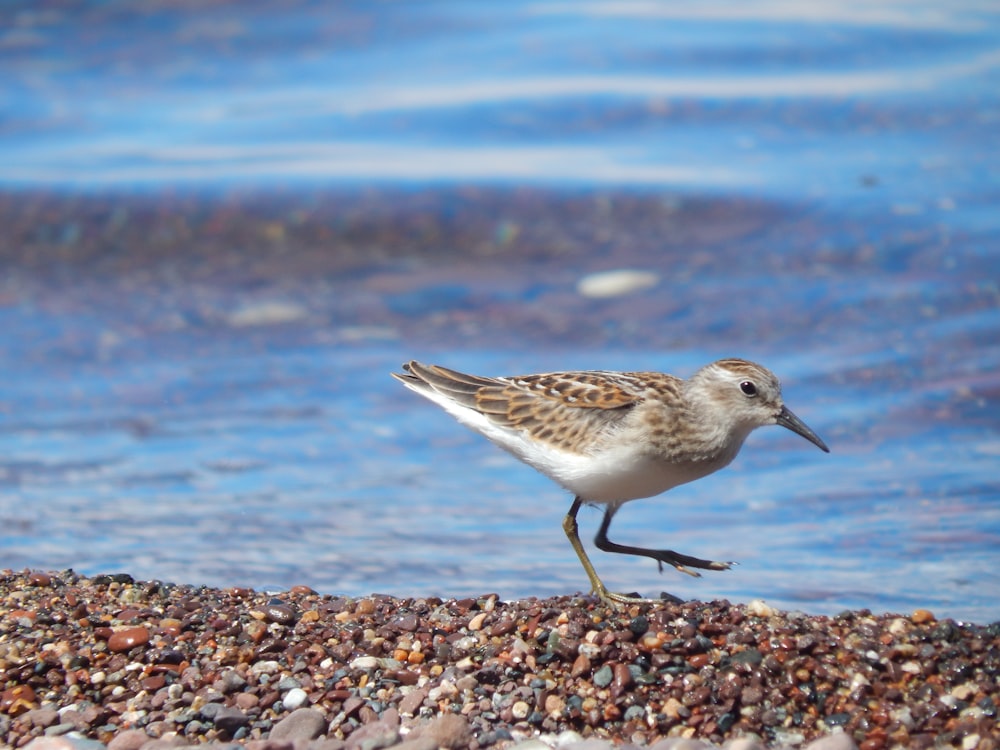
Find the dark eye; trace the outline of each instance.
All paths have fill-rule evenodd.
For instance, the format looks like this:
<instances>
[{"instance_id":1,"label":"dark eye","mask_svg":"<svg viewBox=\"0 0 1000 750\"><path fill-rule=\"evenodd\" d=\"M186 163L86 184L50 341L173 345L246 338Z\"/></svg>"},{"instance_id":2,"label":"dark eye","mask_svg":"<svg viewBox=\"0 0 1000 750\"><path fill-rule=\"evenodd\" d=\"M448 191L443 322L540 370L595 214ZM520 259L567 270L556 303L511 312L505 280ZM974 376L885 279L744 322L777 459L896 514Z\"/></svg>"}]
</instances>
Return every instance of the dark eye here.
<instances>
[{"instance_id":1,"label":"dark eye","mask_svg":"<svg viewBox=\"0 0 1000 750\"><path fill-rule=\"evenodd\" d=\"M758 394L757 388L753 382L749 381L744 381L740 383L740 389L746 396L750 397L754 397Z\"/></svg>"}]
</instances>

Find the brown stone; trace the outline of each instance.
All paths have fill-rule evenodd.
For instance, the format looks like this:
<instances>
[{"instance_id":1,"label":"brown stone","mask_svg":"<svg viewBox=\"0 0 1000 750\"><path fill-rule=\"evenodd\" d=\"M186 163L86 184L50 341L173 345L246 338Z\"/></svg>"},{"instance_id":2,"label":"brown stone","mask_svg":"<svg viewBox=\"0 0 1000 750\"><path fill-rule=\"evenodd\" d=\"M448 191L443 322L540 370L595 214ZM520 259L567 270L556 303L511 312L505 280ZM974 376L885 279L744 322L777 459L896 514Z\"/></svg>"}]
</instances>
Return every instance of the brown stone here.
<instances>
[{"instance_id":1,"label":"brown stone","mask_svg":"<svg viewBox=\"0 0 1000 750\"><path fill-rule=\"evenodd\" d=\"M122 652L127 651L135 647L146 645L150 639L150 631L144 626L137 626L116 631L109 637L107 642L109 650L115 652Z\"/></svg>"}]
</instances>

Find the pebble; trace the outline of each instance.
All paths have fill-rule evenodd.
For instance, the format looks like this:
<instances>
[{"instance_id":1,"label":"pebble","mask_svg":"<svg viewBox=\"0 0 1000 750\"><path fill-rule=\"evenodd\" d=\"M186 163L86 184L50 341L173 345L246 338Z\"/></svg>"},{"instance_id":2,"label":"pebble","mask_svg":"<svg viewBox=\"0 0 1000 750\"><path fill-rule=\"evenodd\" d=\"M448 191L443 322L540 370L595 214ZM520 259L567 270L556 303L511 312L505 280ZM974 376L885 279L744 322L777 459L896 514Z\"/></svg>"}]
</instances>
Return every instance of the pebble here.
<instances>
[{"instance_id":1,"label":"pebble","mask_svg":"<svg viewBox=\"0 0 1000 750\"><path fill-rule=\"evenodd\" d=\"M609 750L620 745L676 750L686 747L765 750L796 745L811 750L877 750L935 741L976 750L998 750L992 739L1000 696L1000 629L919 616L901 617L849 611L832 618L785 613L759 601L745 606L723 602L666 602L612 610L581 596L504 603L493 594L464 600L400 599L379 595L354 600L302 590L282 592L277 599L257 592L144 584L125 577L89 579L70 571L49 574L45 587L34 574L0 571L0 627L15 638L0 638L0 665L6 680L0 696L0 746L85 750L80 743L111 750L155 750L183 742L221 749L231 741L255 750L308 746L310 750L483 749ZM290 628L266 613L277 605L299 614ZM109 647L114 637L122 638L121 651Z\"/></svg>"},{"instance_id":2,"label":"pebble","mask_svg":"<svg viewBox=\"0 0 1000 750\"><path fill-rule=\"evenodd\" d=\"M322 734L327 724L326 716L321 710L313 708L301 708L292 712L275 725L270 734L270 740L286 740L290 741L315 739Z\"/></svg>"},{"instance_id":3,"label":"pebble","mask_svg":"<svg viewBox=\"0 0 1000 750\"><path fill-rule=\"evenodd\" d=\"M298 304L281 301L268 301L239 308L228 314L228 323L234 327L250 327L274 325L292 323L308 316L308 309Z\"/></svg>"},{"instance_id":4,"label":"pebble","mask_svg":"<svg viewBox=\"0 0 1000 750\"><path fill-rule=\"evenodd\" d=\"M115 631L108 639L107 644L109 650L115 652L120 652L127 651L135 647L148 644L150 637L150 632L148 628L140 626Z\"/></svg>"},{"instance_id":5,"label":"pebble","mask_svg":"<svg viewBox=\"0 0 1000 750\"><path fill-rule=\"evenodd\" d=\"M578 293L585 297L597 299L621 296L644 290L657 285L660 280L660 276L654 272L628 269L620 269L595 273L585 276L578 281L577 288Z\"/></svg>"},{"instance_id":6,"label":"pebble","mask_svg":"<svg viewBox=\"0 0 1000 750\"><path fill-rule=\"evenodd\" d=\"M235 707L221 707L212 720L216 727L232 736L241 728L250 724L250 717L241 710Z\"/></svg>"},{"instance_id":7,"label":"pebble","mask_svg":"<svg viewBox=\"0 0 1000 750\"><path fill-rule=\"evenodd\" d=\"M282 701L285 709L293 711L303 706L308 700L308 696L306 692L300 688L296 687L291 689L283 696Z\"/></svg>"},{"instance_id":8,"label":"pebble","mask_svg":"<svg viewBox=\"0 0 1000 750\"><path fill-rule=\"evenodd\" d=\"M595 672L593 679L594 684L600 687L605 687L609 686L614 678L614 672L611 666L605 664Z\"/></svg>"}]
</instances>

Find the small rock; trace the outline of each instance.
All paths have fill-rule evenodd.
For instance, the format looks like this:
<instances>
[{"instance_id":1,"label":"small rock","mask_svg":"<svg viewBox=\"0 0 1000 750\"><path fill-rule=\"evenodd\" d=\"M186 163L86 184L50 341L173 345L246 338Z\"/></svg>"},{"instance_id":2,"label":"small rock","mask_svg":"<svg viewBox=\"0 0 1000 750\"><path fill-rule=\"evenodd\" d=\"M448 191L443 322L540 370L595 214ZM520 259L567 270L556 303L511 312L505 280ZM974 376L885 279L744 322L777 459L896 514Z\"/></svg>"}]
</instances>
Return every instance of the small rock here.
<instances>
[{"instance_id":1,"label":"small rock","mask_svg":"<svg viewBox=\"0 0 1000 750\"><path fill-rule=\"evenodd\" d=\"M606 687L611 684L611 683L614 678L614 674L612 669L609 665L605 664L594 674L593 683L599 687Z\"/></svg>"},{"instance_id":2,"label":"small rock","mask_svg":"<svg viewBox=\"0 0 1000 750\"><path fill-rule=\"evenodd\" d=\"M301 688L301 683L293 677L286 676L281 679L275 687L280 692L284 693L293 689L294 688Z\"/></svg>"},{"instance_id":3,"label":"small rock","mask_svg":"<svg viewBox=\"0 0 1000 750\"><path fill-rule=\"evenodd\" d=\"M554 693L546 696L544 703L544 708L546 713L558 717L565 708L566 703L564 697Z\"/></svg>"},{"instance_id":4,"label":"small rock","mask_svg":"<svg viewBox=\"0 0 1000 750\"><path fill-rule=\"evenodd\" d=\"M754 739L744 737L740 737L728 742L723 746L723 750L765 750L765 746L758 741Z\"/></svg>"},{"instance_id":5,"label":"small rock","mask_svg":"<svg viewBox=\"0 0 1000 750\"><path fill-rule=\"evenodd\" d=\"M298 618L298 614L294 608L286 603L279 601L270 602L264 607L263 611L267 620L271 622L283 625L291 625L295 623Z\"/></svg>"},{"instance_id":6,"label":"small rock","mask_svg":"<svg viewBox=\"0 0 1000 750\"><path fill-rule=\"evenodd\" d=\"M145 731L134 729L127 729L117 733L108 743L108 750L138 750L150 740L150 738Z\"/></svg>"},{"instance_id":7,"label":"small rock","mask_svg":"<svg viewBox=\"0 0 1000 750\"><path fill-rule=\"evenodd\" d=\"M222 674L221 678L217 681L216 686L223 694L228 694L242 690L247 684L245 679L234 669L230 669Z\"/></svg>"},{"instance_id":8,"label":"small rock","mask_svg":"<svg viewBox=\"0 0 1000 750\"><path fill-rule=\"evenodd\" d=\"M258 675L267 674L269 675L278 672L281 668L281 664L274 660L262 660L253 663L250 668L251 672Z\"/></svg>"},{"instance_id":9,"label":"small rock","mask_svg":"<svg viewBox=\"0 0 1000 750\"><path fill-rule=\"evenodd\" d=\"M626 710L623 717L625 721L638 720L644 719L646 714L645 707L640 705L631 705Z\"/></svg>"},{"instance_id":10,"label":"small rock","mask_svg":"<svg viewBox=\"0 0 1000 750\"><path fill-rule=\"evenodd\" d=\"M256 707L259 703L259 697L252 693L244 692L237 694L234 700L235 703L238 708L245 711Z\"/></svg>"},{"instance_id":11,"label":"small rock","mask_svg":"<svg viewBox=\"0 0 1000 750\"><path fill-rule=\"evenodd\" d=\"M677 698L671 697L663 704L663 713L669 718L675 721L682 718L685 718L690 715L690 712Z\"/></svg>"},{"instance_id":12,"label":"small rock","mask_svg":"<svg viewBox=\"0 0 1000 750\"><path fill-rule=\"evenodd\" d=\"M611 691L613 696L617 696L623 694L633 683L633 676L627 664L616 663L613 668L613 680L611 686Z\"/></svg>"},{"instance_id":13,"label":"small rock","mask_svg":"<svg viewBox=\"0 0 1000 750\"><path fill-rule=\"evenodd\" d=\"M419 736L411 739L409 738L402 742L393 746L392 750L437 750L436 740L432 737Z\"/></svg>"},{"instance_id":14,"label":"small rock","mask_svg":"<svg viewBox=\"0 0 1000 750\"><path fill-rule=\"evenodd\" d=\"M433 738L438 747L454 750L458 748L467 747L474 737L468 721L463 715L445 713L440 715L419 730L419 737L429 737Z\"/></svg>"},{"instance_id":15,"label":"small rock","mask_svg":"<svg viewBox=\"0 0 1000 750\"><path fill-rule=\"evenodd\" d=\"M319 738L308 743L308 750L343 750L346 746L346 741L334 738ZM234 750L239 750L238 746Z\"/></svg>"},{"instance_id":16,"label":"small rock","mask_svg":"<svg viewBox=\"0 0 1000 750\"><path fill-rule=\"evenodd\" d=\"M308 700L308 694L302 689L297 687L288 691L282 698L282 702L286 710L293 711L303 706Z\"/></svg>"},{"instance_id":17,"label":"small rock","mask_svg":"<svg viewBox=\"0 0 1000 750\"><path fill-rule=\"evenodd\" d=\"M235 707L223 707L217 711L212 719L215 727L225 732L231 736L237 732L240 728L249 724L250 718L242 711Z\"/></svg>"},{"instance_id":18,"label":"small rock","mask_svg":"<svg viewBox=\"0 0 1000 750\"><path fill-rule=\"evenodd\" d=\"M51 577L48 573L41 571L34 571L29 574L27 583L31 586L44 587L50 586L52 581Z\"/></svg>"},{"instance_id":19,"label":"small rock","mask_svg":"<svg viewBox=\"0 0 1000 750\"><path fill-rule=\"evenodd\" d=\"M375 669L379 667L380 661L378 657L370 656L360 656L351 661L349 666L353 669L364 670Z\"/></svg>"},{"instance_id":20,"label":"small rock","mask_svg":"<svg viewBox=\"0 0 1000 750\"><path fill-rule=\"evenodd\" d=\"M858 750L857 746L849 735L842 732L836 732L836 733L817 739L804 746L802 750Z\"/></svg>"},{"instance_id":21,"label":"small rock","mask_svg":"<svg viewBox=\"0 0 1000 750\"><path fill-rule=\"evenodd\" d=\"M34 727L40 727L44 728L54 725L59 719L59 715L58 711L50 707L44 707L35 709L28 711L22 715L21 720Z\"/></svg>"},{"instance_id":22,"label":"small rock","mask_svg":"<svg viewBox=\"0 0 1000 750\"><path fill-rule=\"evenodd\" d=\"M404 632L412 632L416 631L419 625L419 620L415 614L410 613L398 617L394 622L395 627Z\"/></svg>"},{"instance_id":23,"label":"small rock","mask_svg":"<svg viewBox=\"0 0 1000 750\"><path fill-rule=\"evenodd\" d=\"M427 696L426 689L415 689L405 695L400 701L398 705L398 710L401 716L415 716L418 712L420 708Z\"/></svg>"},{"instance_id":24,"label":"small rock","mask_svg":"<svg viewBox=\"0 0 1000 750\"><path fill-rule=\"evenodd\" d=\"M150 639L150 633L147 627L142 626L123 629L116 631L108 638L107 645L109 650L115 652L122 652L127 651L135 647L146 645Z\"/></svg>"},{"instance_id":25,"label":"small rock","mask_svg":"<svg viewBox=\"0 0 1000 750\"><path fill-rule=\"evenodd\" d=\"M591 670L591 661L585 654L580 653L576 658L571 668L570 675L575 678L587 673Z\"/></svg>"},{"instance_id":26,"label":"small rock","mask_svg":"<svg viewBox=\"0 0 1000 750\"><path fill-rule=\"evenodd\" d=\"M395 745L399 740L398 728L384 721L375 721L363 725L350 734L346 744L347 750L379 750Z\"/></svg>"},{"instance_id":27,"label":"small rock","mask_svg":"<svg viewBox=\"0 0 1000 750\"><path fill-rule=\"evenodd\" d=\"M528 739L513 746L512 750L551 750L550 746L538 739Z\"/></svg>"},{"instance_id":28,"label":"small rock","mask_svg":"<svg viewBox=\"0 0 1000 750\"><path fill-rule=\"evenodd\" d=\"M173 750L178 747L183 747L189 745L181 736L170 736L149 741L142 746L142 750Z\"/></svg>"},{"instance_id":29,"label":"small rock","mask_svg":"<svg viewBox=\"0 0 1000 750\"><path fill-rule=\"evenodd\" d=\"M25 747L31 750L105 750L105 745L97 741L88 739L81 737L68 737L60 736L58 737L40 737L32 740Z\"/></svg>"},{"instance_id":30,"label":"small rock","mask_svg":"<svg viewBox=\"0 0 1000 750\"><path fill-rule=\"evenodd\" d=\"M270 740L309 740L319 737L326 728L326 718L323 712L314 708L301 708L289 714L275 725L271 731Z\"/></svg>"},{"instance_id":31,"label":"small rock","mask_svg":"<svg viewBox=\"0 0 1000 750\"><path fill-rule=\"evenodd\" d=\"M71 723L65 722L51 725L45 728L44 732L45 736L50 736L55 737L65 735L75 730L76 727Z\"/></svg>"},{"instance_id":32,"label":"small rock","mask_svg":"<svg viewBox=\"0 0 1000 750\"><path fill-rule=\"evenodd\" d=\"M33 689L28 685L17 685L0 693L0 712L5 713L12 717L18 716L38 707L36 695Z\"/></svg>"},{"instance_id":33,"label":"small rock","mask_svg":"<svg viewBox=\"0 0 1000 750\"><path fill-rule=\"evenodd\" d=\"M278 301L269 301L243 307L231 312L228 316L228 323L234 327L249 327L277 325L293 322L308 316L308 310L297 304Z\"/></svg>"},{"instance_id":34,"label":"small rock","mask_svg":"<svg viewBox=\"0 0 1000 750\"><path fill-rule=\"evenodd\" d=\"M660 741L651 746L650 750L714 750L713 745L696 740L687 738L669 738Z\"/></svg>"},{"instance_id":35,"label":"small rock","mask_svg":"<svg viewBox=\"0 0 1000 750\"><path fill-rule=\"evenodd\" d=\"M747 613L760 617L770 617L775 614L775 610L767 604L762 599L754 599L746 605Z\"/></svg>"},{"instance_id":36,"label":"small rock","mask_svg":"<svg viewBox=\"0 0 1000 750\"><path fill-rule=\"evenodd\" d=\"M590 274L580 279L577 285L577 291L582 296L595 299L616 297L651 288L659 283L660 279L659 275L653 272L627 269L615 270Z\"/></svg>"}]
</instances>

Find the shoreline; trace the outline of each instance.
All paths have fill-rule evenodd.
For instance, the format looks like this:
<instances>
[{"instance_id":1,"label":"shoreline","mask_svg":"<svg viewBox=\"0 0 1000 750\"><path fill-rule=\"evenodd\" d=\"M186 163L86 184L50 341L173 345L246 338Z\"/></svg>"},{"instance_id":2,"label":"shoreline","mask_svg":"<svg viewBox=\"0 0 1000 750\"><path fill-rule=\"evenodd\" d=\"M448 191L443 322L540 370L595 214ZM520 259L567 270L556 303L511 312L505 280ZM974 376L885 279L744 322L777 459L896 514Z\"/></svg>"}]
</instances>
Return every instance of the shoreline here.
<instances>
[{"instance_id":1,"label":"shoreline","mask_svg":"<svg viewBox=\"0 0 1000 750\"><path fill-rule=\"evenodd\" d=\"M500 602L494 594L459 600L324 596L302 586L277 594L131 580L130 575L82 576L72 572L0 571L0 742L13 747L83 747L84 737L111 750L202 743L368 750L394 746L472 748L523 746L597 747L596 742L667 748L672 737L719 745L741 738L745 748L793 746L864 748L953 746L992 750L1000 697L1000 623L984 626L938 620L922 609L909 616L848 612L832 617L781 612L758 600L742 606L724 601L644 604L611 610L588 595Z\"/></svg>"}]
</instances>

